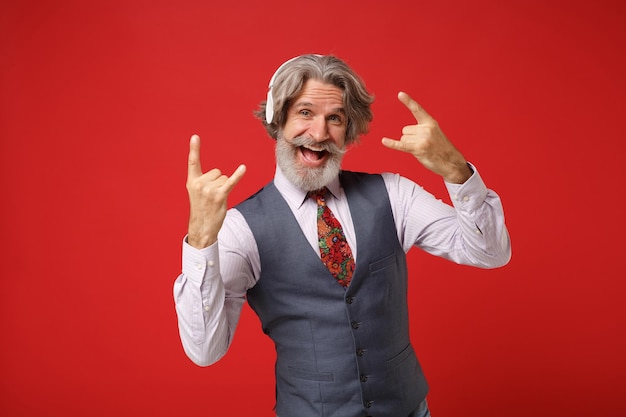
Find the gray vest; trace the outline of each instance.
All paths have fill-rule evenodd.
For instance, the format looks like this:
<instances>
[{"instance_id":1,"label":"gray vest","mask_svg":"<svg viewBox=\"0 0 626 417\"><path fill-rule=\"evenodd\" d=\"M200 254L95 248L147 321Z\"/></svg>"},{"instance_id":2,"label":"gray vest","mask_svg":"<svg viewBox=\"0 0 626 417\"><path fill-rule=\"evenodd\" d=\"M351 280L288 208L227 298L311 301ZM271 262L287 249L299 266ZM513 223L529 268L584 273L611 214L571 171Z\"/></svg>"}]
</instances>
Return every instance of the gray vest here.
<instances>
[{"instance_id":1,"label":"gray vest","mask_svg":"<svg viewBox=\"0 0 626 417\"><path fill-rule=\"evenodd\" d=\"M281 417L407 417L427 395L428 387L409 339L407 295L407 268L405 254L398 239L387 191L381 176L344 171L339 178L346 194L354 223L358 253L356 268L350 285L346 290L337 283L308 242L286 202L272 183L237 206L251 228L259 250L261 266L261 278L247 294L249 304L259 317L264 331L275 342L277 357L276 364L277 414Z\"/></svg>"}]
</instances>

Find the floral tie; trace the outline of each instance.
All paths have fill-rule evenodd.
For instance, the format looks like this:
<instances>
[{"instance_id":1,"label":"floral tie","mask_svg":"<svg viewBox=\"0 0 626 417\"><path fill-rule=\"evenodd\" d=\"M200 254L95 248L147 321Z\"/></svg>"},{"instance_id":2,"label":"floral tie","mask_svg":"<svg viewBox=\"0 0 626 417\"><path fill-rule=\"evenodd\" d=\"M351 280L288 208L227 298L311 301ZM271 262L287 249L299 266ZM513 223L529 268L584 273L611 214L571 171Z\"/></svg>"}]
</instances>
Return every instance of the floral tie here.
<instances>
[{"instance_id":1,"label":"floral tie","mask_svg":"<svg viewBox=\"0 0 626 417\"><path fill-rule=\"evenodd\" d=\"M355 268L355 264L353 256L343 231L341 225L326 204L325 195L328 192L327 187L317 191L311 192L311 197L315 199L318 205L317 212L318 237L321 256L322 261L337 280L340 285L347 287L350 283Z\"/></svg>"}]
</instances>

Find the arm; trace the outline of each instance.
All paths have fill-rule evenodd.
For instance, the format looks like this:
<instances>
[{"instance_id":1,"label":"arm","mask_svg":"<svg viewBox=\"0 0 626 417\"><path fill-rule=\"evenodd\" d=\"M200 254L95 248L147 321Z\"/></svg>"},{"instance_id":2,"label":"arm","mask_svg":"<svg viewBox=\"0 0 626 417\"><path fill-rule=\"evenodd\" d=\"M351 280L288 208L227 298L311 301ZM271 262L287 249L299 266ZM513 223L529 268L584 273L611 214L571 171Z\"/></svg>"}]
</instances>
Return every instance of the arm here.
<instances>
[{"instance_id":1,"label":"arm","mask_svg":"<svg viewBox=\"0 0 626 417\"><path fill-rule=\"evenodd\" d=\"M203 175L199 159L200 141L195 134L190 140L187 186L190 203L190 211L188 235L183 244L183 271L174 284L174 295L181 339L185 351L192 361L199 365L208 365L218 360L224 355L230 344L243 302L245 291L228 291L221 272L221 263L238 266L241 274L251 274L250 268L243 267L238 263L223 257L217 241L226 217L228 195L245 173L245 166L240 166L231 177L224 176L216 168ZM238 274L231 274L230 268L225 275L231 277L235 283L240 282Z\"/></svg>"},{"instance_id":2,"label":"arm","mask_svg":"<svg viewBox=\"0 0 626 417\"><path fill-rule=\"evenodd\" d=\"M510 241L504 220L504 215L500 199L496 193L487 189L478 172L474 167L474 174L462 185L446 183L454 207L443 202L413 182L396 174L383 174L391 200L399 238L406 253L414 245L431 254L442 257L456 263L486 268L494 268L507 264L511 255Z\"/></svg>"},{"instance_id":3,"label":"arm","mask_svg":"<svg viewBox=\"0 0 626 417\"><path fill-rule=\"evenodd\" d=\"M174 295L181 341L187 356L196 364L202 366L213 364L225 355L232 341L245 298L246 291L253 286L260 271L260 262L255 240L243 217L237 210L229 210L218 237L218 242L207 248L199 250L192 247L187 242L183 242L183 271L174 283Z\"/></svg>"},{"instance_id":4,"label":"arm","mask_svg":"<svg viewBox=\"0 0 626 417\"><path fill-rule=\"evenodd\" d=\"M387 179L391 200L399 202L393 207L400 237L406 252L414 244L430 253L447 258L455 262L488 268L501 266L507 263L511 255L509 236L505 226L503 210L499 197L485 186L479 174L445 136L437 123L421 106L405 93L399 93L398 98L414 114L417 124L403 127L401 140L383 138L382 143L389 148L410 153L426 168L443 177L453 202L454 208L442 202L415 184L404 178Z\"/></svg>"},{"instance_id":5,"label":"arm","mask_svg":"<svg viewBox=\"0 0 626 417\"><path fill-rule=\"evenodd\" d=\"M200 366L206 366L216 362L225 354L232 338L230 329L225 300L225 288L219 273L219 259L217 243L203 250L199 250L194 248L186 242L187 237L183 243L182 272L174 283L174 298L178 321L179 334L186 355L196 364ZM241 306L234 312L238 318Z\"/></svg>"}]
</instances>

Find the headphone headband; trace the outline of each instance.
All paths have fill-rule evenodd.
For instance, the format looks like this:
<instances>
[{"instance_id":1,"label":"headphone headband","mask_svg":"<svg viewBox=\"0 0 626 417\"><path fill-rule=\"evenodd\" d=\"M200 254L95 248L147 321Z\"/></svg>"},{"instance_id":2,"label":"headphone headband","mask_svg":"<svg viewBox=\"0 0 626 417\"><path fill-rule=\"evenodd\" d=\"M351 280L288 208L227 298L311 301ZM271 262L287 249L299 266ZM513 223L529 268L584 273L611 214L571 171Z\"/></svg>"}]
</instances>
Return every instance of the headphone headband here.
<instances>
[{"instance_id":1,"label":"headphone headband","mask_svg":"<svg viewBox=\"0 0 626 417\"><path fill-rule=\"evenodd\" d=\"M268 87L267 99L265 109L266 122L268 124L272 123L274 116L274 102L272 92L272 88L274 84L276 78L281 69L291 62L303 56L302 55L291 58L280 65L271 78ZM319 57L323 56L318 54L314 54L315 56Z\"/></svg>"}]
</instances>

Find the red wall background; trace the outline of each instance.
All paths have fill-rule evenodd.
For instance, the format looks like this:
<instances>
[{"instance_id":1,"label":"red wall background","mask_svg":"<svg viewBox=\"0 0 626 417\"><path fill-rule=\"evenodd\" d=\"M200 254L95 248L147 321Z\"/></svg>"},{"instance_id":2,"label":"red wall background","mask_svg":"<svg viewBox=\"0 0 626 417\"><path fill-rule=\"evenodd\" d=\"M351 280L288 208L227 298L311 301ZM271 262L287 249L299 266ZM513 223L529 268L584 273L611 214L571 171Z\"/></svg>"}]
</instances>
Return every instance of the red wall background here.
<instances>
[{"instance_id":1,"label":"red wall background","mask_svg":"<svg viewBox=\"0 0 626 417\"><path fill-rule=\"evenodd\" d=\"M231 205L257 190L273 175L273 144L251 113L266 93L268 79L282 61L303 53L335 53L361 74L376 97L372 130L346 157L346 169L401 172L447 200L442 183L408 156L387 150L379 142L382 136L399 137L401 127L412 122L410 113L396 101L397 90L409 91L440 123L446 133L502 197L513 244L513 259L507 267L486 271L453 265L415 250L410 253L413 340L431 385L430 406L436 416L625 416L625 314L623 185L624 181L626 86L626 4L622 1L413 1L322 0L311 2L237 0L232 2L180 1L7 1L0 3L0 188L1 192L0 369L0 416L88 415L93 416L186 415L273 416L273 348L246 305L230 354L212 368L195 367L184 355L178 339L171 285L180 270L181 240L186 230L188 206L185 185L188 139L194 132L203 136L202 164L231 172L240 163L248 164L248 173L232 194Z\"/></svg>"}]
</instances>

